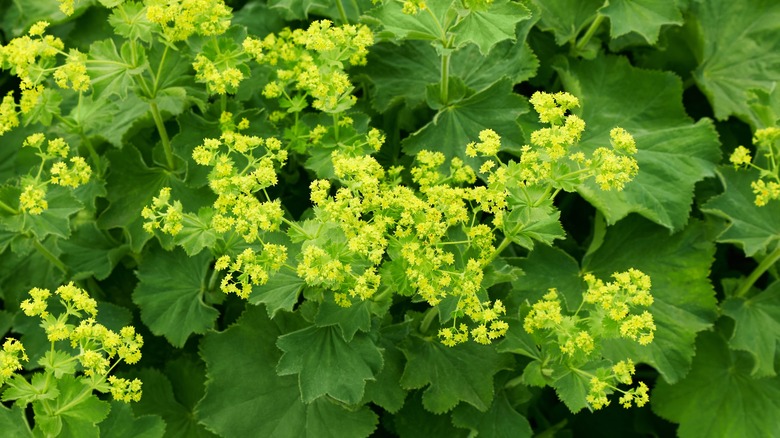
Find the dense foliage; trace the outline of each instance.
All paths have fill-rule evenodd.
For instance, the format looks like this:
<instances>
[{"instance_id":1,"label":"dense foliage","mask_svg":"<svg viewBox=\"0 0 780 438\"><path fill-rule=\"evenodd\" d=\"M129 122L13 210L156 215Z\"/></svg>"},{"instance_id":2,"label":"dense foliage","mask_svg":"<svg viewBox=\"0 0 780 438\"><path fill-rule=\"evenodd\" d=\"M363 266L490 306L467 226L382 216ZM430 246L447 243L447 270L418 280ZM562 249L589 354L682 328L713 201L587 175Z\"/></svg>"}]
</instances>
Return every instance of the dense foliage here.
<instances>
[{"instance_id":1,"label":"dense foliage","mask_svg":"<svg viewBox=\"0 0 780 438\"><path fill-rule=\"evenodd\" d=\"M780 331L780 50L780 4L772 0L236 0L14 0L1 3L3 40L0 49L0 335L0 430L9 436L442 437L606 436L764 437L778 435L780 380L776 370Z\"/></svg>"}]
</instances>

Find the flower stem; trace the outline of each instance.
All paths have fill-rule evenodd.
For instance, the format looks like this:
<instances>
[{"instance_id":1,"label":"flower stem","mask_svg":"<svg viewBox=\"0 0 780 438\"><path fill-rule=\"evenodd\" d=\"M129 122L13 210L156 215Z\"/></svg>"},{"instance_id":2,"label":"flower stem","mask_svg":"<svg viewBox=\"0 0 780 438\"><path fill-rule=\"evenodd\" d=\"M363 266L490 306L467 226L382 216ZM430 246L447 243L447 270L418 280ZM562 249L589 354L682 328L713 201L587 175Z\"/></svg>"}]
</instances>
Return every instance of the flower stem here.
<instances>
[{"instance_id":1,"label":"flower stem","mask_svg":"<svg viewBox=\"0 0 780 438\"><path fill-rule=\"evenodd\" d=\"M0 201L0 209L4 210L9 213L15 215L20 213L15 209L11 207L2 201Z\"/></svg>"},{"instance_id":2,"label":"flower stem","mask_svg":"<svg viewBox=\"0 0 780 438\"><path fill-rule=\"evenodd\" d=\"M771 253L767 255L742 283L738 289L732 294L736 297L744 297L757 280L780 259L780 248L777 248Z\"/></svg>"},{"instance_id":3,"label":"flower stem","mask_svg":"<svg viewBox=\"0 0 780 438\"><path fill-rule=\"evenodd\" d=\"M508 247L511 241L508 237L505 237L499 245L487 259L483 262L482 266L483 268L489 265L501 252Z\"/></svg>"},{"instance_id":4,"label":"flower stem","mask_svg":"<svg viewBox=\"0 0 780 438\"><path fill-rule=\"evenodd\" d=\"M606 16L597 13L597 15L590 25L586 32L575 45L575 51L578 52L582 50L587 44L592 37L596 32Z\"/></svg>"},{"instance_id":5,"label":"flower stem","mask_svg":"<svg viewBox=\"0 0 780 438\"><path fill-rule=\"evenodd\" d=\"M67 274L67 268L65 264L61 261L35 238L32 239L35 248L51 263L56 267L63 273Z\"/></svg>"},{"instance_id":6,"label":"flower stem","mask_svg":"<svg viewBox=\"0 0 780 438\"><path fill-rule=\"evenodd\" d=\"M448 94L449 88L449 78L450 56L451 56L449 52L442 55L441 58L441 70L440 93L441 103L447 105L449 96Z\"/></svg>"},{"instance_id":7,"label":"flower stem","mask_svg":"<svg viewBox=\"0 0 780 438\"><path fill-rule=\"evenodd\" d=\"M345 9L343 5L342 0L337 0L336 3L339 13L341 19L343 23L344 24L348 24L348 18Z\"/></svg>"},{"instance_id":8,"label":"flower stem","mask_svg":"<svg viewBox=\"0 0 780 438\"><path fill-rule=\"evenodd\" d=\"M169 137L160 112L156 102L152 101L150 104L152 115L156 126L159 133L164 150L167 164L170 170L175 170L175 162Z\"/></svg>"}]
</instances>

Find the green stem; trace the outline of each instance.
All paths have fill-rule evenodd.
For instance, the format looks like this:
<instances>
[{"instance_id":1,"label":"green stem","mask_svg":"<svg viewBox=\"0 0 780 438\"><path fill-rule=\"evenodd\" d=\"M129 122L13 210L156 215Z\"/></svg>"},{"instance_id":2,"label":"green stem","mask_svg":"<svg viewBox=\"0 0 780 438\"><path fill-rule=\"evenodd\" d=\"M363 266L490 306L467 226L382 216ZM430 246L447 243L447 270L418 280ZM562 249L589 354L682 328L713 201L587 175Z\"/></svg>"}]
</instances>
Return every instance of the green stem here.
<instances>
[{"instance_id":1,"label":"green stem","mask_svg":"<svg viewBox=\"0 0 780 438\"><path fill-rule=\"evenodd\" d=\"M98 172L102 174L102 167L100 157L97 153L92 143L86 135L82 131L80 134L81 138L81 142L87 149L94 164L97 168Z\"/></svg>"},{"instance_id":2,"label":"green stem","mask_svg":"<svg viewBox=\"0 0 780 438\"><path fill-rule=\"evenodd\" d=\"M734 293L735 297L744 297L750 289L761 276L780 259L780 248L777 248L763 259L759 264L742 283L738 289Z\"/></svg>"},{"instance_id":3,"label":"green stem","mask_svg":"<svg viewBox=\"0 0 780 438\"><path fill-rule=\"evenodd\" d=\"M489 265L501 252L508 247L511 241L508 237L505 237L491 255L482 264L483 268Z\"/></svg>"},{"instance_id":4,"label":"green stem","mask_svg":"<svg viewBox=\"0 0 780 438\"><path fill-rule=\"evenodd\" d=\"M207 290L211 291L215 290L217 280L219 277L219 272L221 272L214 269L213 269L209 279L208 281Z\"/></svg>"},{"instance_id":5,"label":"green stem","mask_svg":"<svg viewBox=\"0 0 780 438\"><path fill-rule=\"evenodd\" d=\"M448 102L449 79L450 59L450 53L448 52L441 56L441 73L440 92L440 96L442 103L446 105Z\"/></svg>"},{"instance_id":6,"label":"green stem","mask_svg":"<svg viewBox=\"0 0 780 438\"><path fill-rule=\"evenodd\" d=\"M342 0L337 0L336 3L339 13L341 19L343 23L344 24L348 24L348 20L345 9L342 3Z\"/></svg>"},{"instance_id":7,"label":"green stem","mask_svg":"<svg viewBox=\"0 0 780 438\"><path fill-rule=\"evenodd\" d=\"M336 113L332 114L332 115L334 130L334 138L338 143L339 139L339 132L338 117ZM297 124L297 119L296 122Z\"/></svg>"},{"instance_id":8,"label":"green stem","mask_svg":"<svg viewBox=\"0 0 780 438\"><path fill-rule=\"evenodd\" d=\"M226 110L227 106L227 95L225 94L221 94L220 97L220 101L221 111L223 114Z\"/></svg>"},{"instance_id":9,"label":"green stem","mask_svg":"<svg viewBox=\"0 0 780 438\"><path fill-rule=\"evenodd\" d=\"M51 263L55 266L63 273L67 274L67 268L65 264L61 261L52 253L36 239L32 239L35 248Z\"/></svg>"},{"instance_id":10,"label":"green stem","mask_svg":"<svg viewBox=\"0 0 780 438\"><path fill-rule=\"evenodd\" d=\"M18 213L20 212L11 207L2 201L0 201L0 209L4 210L14 215L20 214Z\"/></svg>"},{"instance_id":11,"label":"green stem","mask_svg":"<svg viewBox=\"0 0 780 438\"><path fill-rule=\"evenodd\" d=\"M606 16L599 14L597 15L589 27L586 32L575 45L575 51L579 52L584 48L592 37L596 32Z\"/></svg>"},{"instance_id":12,"label":"green stem","mask_svg":"<svg viewBox=\"0 0 780 438\"><path fill-rule=\"evenodd\" d=\"M438 311L436 307L431 307L426 313L421 323L420 328L420 332L424 334L427 332L432 322L436 315L437 315Z\"/></svg>"},{"instance_id":13,"label":"green stem","mask_svg":"<svg viewBox=\"0 0 780 438\"><path fill-rule=\"evenodd\" d=\"M175 170L175 162L169 137L166 129L163 120L156 102L152 101L150 104L152 115L156 126L159 133L164 150L167 164L170 170Z\"/></svg>"}]
</instances>

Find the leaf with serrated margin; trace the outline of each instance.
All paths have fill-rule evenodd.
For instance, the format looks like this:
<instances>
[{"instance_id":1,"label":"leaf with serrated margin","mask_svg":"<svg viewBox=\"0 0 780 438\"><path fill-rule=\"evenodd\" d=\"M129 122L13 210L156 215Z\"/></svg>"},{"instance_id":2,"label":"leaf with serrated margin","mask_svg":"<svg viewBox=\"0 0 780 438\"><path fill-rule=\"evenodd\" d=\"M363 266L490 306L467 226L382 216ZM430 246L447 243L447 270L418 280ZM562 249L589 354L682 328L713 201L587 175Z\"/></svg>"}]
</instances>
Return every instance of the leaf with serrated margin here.
<instances>
[{"instance_id":1,"label":"leaf with serrated margin","mask_svg":"<svg viewBox=\"0 0 780 438\"><path fill-rule=\"evenodd\" d=\"M739 297L731 297L724 301L721 306L723 313L735 321L735 327L732 337L728 343L731 348L749 352L754 357L754 364L751 372L754 377L776 376L775 363L777 345L780 340L780 282L775 282L765 290L749 298Z\"/></svg>"},{"instance_id":2,"label":"leaf with serrated margin","mask_svg":"<svg viewBox=\"0 0 780 438\"><path fill-rule=\"evenodd\" d=\"M319 306L318 312L315 318L315 324L319 327L334 326L338 326L342 336L346 342L350 342L358 331L367 332L371 329L371 301L366 300L353 303L350 307L346 308L337 305L334 301L325 299Z\"/></svg>"},{"instance_id":3,"label":"leaf with serrated margin","mask_svg":"<svg viewBox=\"0 0 780 438\"><path fill-rule=\"evenodd\" d=\"M145 69L145 51L144 46L133 41L125 41L119 50L111 38L93 43L90 47L87 71L93 91L100 99L105 99L114 94L122 98L126 98L128 89L133 86L133 76L140 74Z\"/></svg>"},{"instance_id":4,"label":"leaf with serrated margin","mask_svg":"<svg viewBox=\"0 0 780 438\"><path fill-rule=\"evenodd\" d=\"M496 353L495 347L479 345L471 341L452 347L445 346L435 339L423 339L413 335L405 341L400 348L408 359L401 380L401 386L406 389L414 389L426 387L421 400L425 409L435 414L443 413L453 409L460 401L465 401L481 411L488 410L494 397L493 377L497 372L508 367L510 355Z\"/></svg>"},{"instance_id":5,"label":"leaf with serrated margin","mask_svg":"<svg viewBox=\"0 0 780 438\"><path fill-rule=\"evenodd\" d=\"M210 271L209 267L212 257L207 251L189 258L182 250L178 249L171 252L156 249L146 254L137 272L139 282L133 294L133 300L141 310L141 319L154 334L164 336L173 345L180 348L184 345L190 335L194 333L201 334L212 328L219 314L217 310L203 302L203 295L206 290L206 277Z\"/></svg>"},{"instance_id":6,"label":"leaf with serrated margin","mask_svg":"<svg viewBox=\"0 0 780 438\"><path fill-rule=\"evenodd\" d=\"M472 433L476 433L478 436L496 438L514 438L533 437L533 432L527 419L514 408L510 403L505 390L501 390L497 392L489 411L481 412L472 406L465 404L460 404L453 412L453 424L459 427L470 429Z\"/></svg>"},{"instance_id":7,"label":"leaf with serrated margin","mask_svg":"<svg viewBox=\"0 0 780 438\"><path fill-rule=\"evenodd\" d=\"M106 232L97 228L95 222L87 222L75 229L73 234L69 239L61 241L58 245L63 252L60 256L61 261L67 265L71 273L71 277L75 280L88 278L92 276L99 280L105 280L119 261L129 250L128 245L118 244L108 236Z\"/></svg>"},{"instance_id":8,"label":"leaf with serrated margin","mask_svg":"<svg viewBox=\"0 0 780 438\"><path fill-rule=\"evenodd\" d=\"M380 25L384 29L378 34L381 39L409 40L426 40L430 41L439 40L446 37L442 34L442 23L449 23L448 16L451 12L450 8L454 0L434 0L426 2L426 9L419 11L415 14L405 14L402 10L402 2L394 1L387 1L367 12L363 19L372 24Z\"/></svg>"},{"instance_id":9,"label":"leaf with serrated margin","mask_svg":"<svg viewBox=\"0 0 780 438\"><path fill-rule=\"evenodd\" d=\"M680 424L677 434L682 438L730 438L734 437L757 438L776 436L778 431L778 419L780 415L780 377L762 378L756 379L751 376L753 359L745 352L730 350L725 341L718 333L705 332L700 335L696 345L696 353L690 373L683 380L671 385L660 379L650 396L652 409L659 416Z\"/></svg>"},{"instance_id":10,"label":"leaf with serrated margin","mask_svg":"<svg viewBox=\"0 0 780 438\"><path fill-rule=\"evenodd\" d=\"M718 174L724 186L724 192L708 201L701 209L705 212L722 217L728 220L730 224L718 237L718 242L733 243L741 247L747 256L752 256L770 251L777 247L777 242L780 238L780 202L769 202L766 206L759 207L754 204L755 197L750 184L759 178L759 170L745 169L736 170L732 167L723 166L718 169Z\"/></svg>"},{"instance_id":11,"label":"leaf with serrated margin","mask_svg":"<svg viewBox=\"0 0 780 438\"><path fill-rule=\"evenodd\" d=\"M501 135L502 150L519 150L522 133L516 121L519 116L529 110L525 100L512 92L512 82L507 79L502 79L480 92L443 108L438 112L432 121L404 140L403 145L404 151L409 154L415 154L423 150L442 152L449 159L457 156L465 162L479 166L479 160L466 155L465 150L468 143L477 140L480 130L491 129Z\"/></svg>"},{"instance_id":12,"label":"leaf with serrated margin","mask_svg":"<svg viewBox=\"0 0 780 438\"><path fill-rule=\"evenodd\" d=\"M144 369L137 373L137 377L143 382L143 395L140 401L132 405L134 413L139 416L158 415L165 421L166 426L164 437L169 438L183 437L192 438L212 438L217 437L197 421L194 411L195 400L191 405L178 398L170 381L166 375L156 369ZM188 383L202 388L204 378L202 374L197 381Z\"/></svg>"},{"instance_id":13,"label":"leaf with serrated margin","mask_svg":"<svg viewBox=\"0 0 780 438\"><path fill-rule=\"evenodd\" d=\"M692 3L691 19L701 35L701 44L696 45L699 65L693 73L694 79L712 104L715 116L723 121L733 114L748 120L750 112L747 92L753 88L770 92L780 80L780 26L780 3L774 0L710 0Z\"/></svg>"},{"instance_id":14,"label":"leaf with serrated margin","mask_svg":"<svg viewBox=\"0 0 780 438\"><path fill-rule=\"evenodd\" d=\"M99 438L99 430L97 425L107 417L110 409L109 403L101 400L91 394L84 396L84 391L88 389L85 384L69 375L65 375L57 380L58 397L48 402L47 409L44 409L41 402L33 402L33 408L35 413L36 429L47 435L56 430L55 435L62 438Z\"/></svg>"},{"instance_id":15,"label":"leaf with serrated margin","mask_svg":"<svg viewBox=\"0 0 780 438\"><path fill-rule=\"evenodd\" d=\"M708 278L715 250L713 239L715 231L705 223L693 220L684 230L672 235L665 229L633 215L608 228L602 245L582 262L582 272L592 272L597 278L608 279L613 273L635 268L650 276L652 283L651 293L655 301L649 309L653 315L657 328L653 342L644 347L631 340L612 340L605 343L604 356L616 361L631 357L635 361L648 363L658 370L667 382L676 382L686 375L695 351L694 344L697 333L710 327L717 316L715 292Z\"/></svg>"},{"instance_id":16,"label":"leaf with serrated margin","mask_svg":"<svg viewBox=\"0 0 780 438\"><path fill-rule=\"evenodd\" d=\"M613 39L631 32L635 32L640 35L651 45L656 43L662 26L667 25L682 25L684 20L676 0L610 0L605 6L599 10L601 14L610 18L611 35Z\"/></svg>"},{"instance_id":17,"label":"leaf with serrated margin","mask_svg":"<svg viewBox=\"0 0 780 438\"><path fill-rule=\"evenodd\" d=\"M18 406L15 405L9 409L4 406L0 406L0 429L3 433L16 438L33 438L33 434L30 430L26 420L24 410Z\"/></svg>"},{"instance_id":18,"label":"leaf with serrated margin","mask_svg":"<svg viewBox=\"0 0 780 438\"><path fill-rule=\"evenodd\" d=\"M604 3L604 0L533 0L535 5L541 10L541 18L539 24L539 28L545 31L550 31L554 33L556 42L559 46L573 41L577 36L595 17L598 10Z\"/></svg>"},{"instance_id":19,"label":"leaf with serrated margin","mask_svg":"<svg viewBox=\"0 0 780 438\"><path fill-rule=\"evenodd\" d=\"M65 239L71 235L70 222L70 217L83 208L70 190L59 186L49 186L46 195L48 206L41 214L33 215L26 213L12 214L4 209L0 213L0 225L7 230L19 233L26 233L31 232L39 242L51 235ZM0 200L8 206L19 211L19 196L21 192L21 188L10 186L2 186L0 190Z\"/></svg>"},{"instance_id":20,"label":"leaf with serrated margin","mask_svg":"<svg viewBox=\"0 0 780 438\"><path fill-rule=\"evenodd\" d=\"M124 3L123 8L118 8L113 10L107 21L112 27L116 34L124 37L129 40L142 40L147 43L151 43L152 39L152 33L155 25L147 19L147 8L140 2L129 1Z\"/></svg>"},{"instance_id":21,"label":"leaf with serrated margin","mask_svg":"<svg viewBox=\"0 0 780 438\"><path fill-rule=\"evenodd\" d=\"M258 286L253 286L253 291L248 300L249 303L257 305L261 303L265 305L270 317L274 317L279 310L283 310L291 312L298 300L298 298L306 283L291 269L284 267L279 271L272 275L266 284Z\"/></svg>"},{"instance_id":22,"label":"leaf with serrated margin","mask_svg":"<svg viewBox=\"0 0 780 438\"><path fill-rule=\"evenodd\" d=\"M523 275L512 282L513 292L508 298L511 302L515 302L518 306L526 301L530 304L537 302L553 287L563 296L566 308L571 312L576 311L582 301L582 293L585 287L580 271L578 262L566 252L555 247L544 245L538 245L527 257L519 261L518 265L523 271ZM520 326L518 330L524 330Z\"/></svg>"},{"instance_id":23,"label":"leaf with serrated margin","mask_svg":"<svg viewBox=\"0 0 780 438\"><path fill-rule=\"evenodd\" d=\"M469 11L457 25L453 26L451 30L454 34L454 42L457 47L471 43L477 45L482 55L488 55L490 49L500 42L506 40L515 41L515 30L519 22L530 19L532 14L523 4L508 0L499 0L490 3L488 7L482 10L477 9Z\"/></svg>"},{"instance_id":24,"label":"leaf with serrated margin","mask_svg":"<svg viewBox=\"0 0 780 438\"><path fill-rule=\"evenodd\" d=\"M415 391L408 398L402 409L392 418L395 431L400 438L440 437L455 438L465 438L470 436L467 431L455 427L452 422L452 418L450 414L433 414L423 407L421 400L421 391Z\"/></svg>"},{"instance_id":25,"label":"leaf with serrated margin","mask_svg":"<svg viewBox=\"0 0 780 438\"><path fill-rule=\"evenodd\" d=\"M200 343L201 354L207 365L206 395L198 405L198 418L209 428L227 438L240 438L252 436L272 436L280 438L338 438L365 437L372 433L377 423L377 416L366 407L347 410L324 397L307 404L302 403L297 377L291 376L278 376L274 367L282 354L276 347L276 339L289 330L288 325L300 325L300 322L286 323L278 317L272 322L262 307L248 306L239 321L224 332L207 334Z\"/></svg>"},{"instance_id":26,"label":"leaf with serrated margin","mask_svg":"<svg viewBox=\"0 0 780 438\"><path fill-rule=\"evenodd\" d=\"M137 417L134 416L129 405L123 402L113 401L111 404L111 409L108 417L99 424L100 430L100 436L106 438L159 438L163 437L166 429L166 424L160 416L156 415L149 415ZM149 389L148 383L144 382L144 393Z\"/></svg>"},{"instance_id":27,"label":"leaf with serrated margin","mask_svg":"<svg viewBox=\"0 0 780 438\"><path fill-rule=\"evenodd\" d=\"M639 167L638 176L621 191L601 191L592 180L579 186L577 191L603 213L609 224L613 224L630 213L635 212L671 230L680 230L687 222L691 207L695 183L713 174L721 154L717 133L711 120L703 119L695 123L686 114L682 104L682 84L678 76L668 72L649 71L632 67L624 57L602 56L592 61L574 62L558 69L566 89L580 99L581 108L575 111L587 124L579 147L588 153L609 144L609 131L615 127L622 127L635 137L638 150L636 157Z\"/></svg>"},{"instance_id":28,"label":"leaf with serrated margin","mask_svg":"<svg viewBox=\"0 0 780 438\"><path fill-rule=\"evenodd\" d=\"M405 362L405 358L403 354L396 346L401 340L407 336L409 331L407 322L390 326L386 326L381 329L381 335L379 339L379 344L383 351L384 364L381 371L375 376L375 380L367 381L364 397L364 401L373 403L392 413L396 413L403 407L407 392L399 386Z\"/></svg>"},{"instance_id":29,"label":"leaf with serrated margin","mask_svg":"<svg viewBox=\"0 0 780 438\"><path fill-rule=\"evenodd\" d=\"M303 402L309 403L325 395L348 404L356 404L363 398L366 380L373 380L375 375L381 370L383 363L381 351L368 336L361 334L355 335L350 342L346 342L335 326L321 327L312 326L281 336L276 345L284 352L277 366L277 371L280 376L297 374Z\"/></svg>"}]
</instances>

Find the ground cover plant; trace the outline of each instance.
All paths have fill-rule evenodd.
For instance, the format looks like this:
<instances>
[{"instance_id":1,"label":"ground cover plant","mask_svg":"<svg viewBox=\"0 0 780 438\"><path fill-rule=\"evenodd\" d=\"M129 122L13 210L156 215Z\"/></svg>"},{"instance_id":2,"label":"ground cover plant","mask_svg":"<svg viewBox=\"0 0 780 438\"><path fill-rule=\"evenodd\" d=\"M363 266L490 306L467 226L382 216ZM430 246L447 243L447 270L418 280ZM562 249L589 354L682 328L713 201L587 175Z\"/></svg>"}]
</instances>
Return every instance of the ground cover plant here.
<instances>
[{"instance_id":1,"label":"ground cover plant","mask_svg":"<svg viewBox=\"0 0 780 438\"><path fill-rule=\"evenodd\" d=\"M258 0L12 0L1 2L0 93L0 425L7 436L261 437L434 437L615 436L766 437L780 434L780 380L776 369L780 334L780 90L780 4L771 0Z\"/></svg>"}]
</instances>

